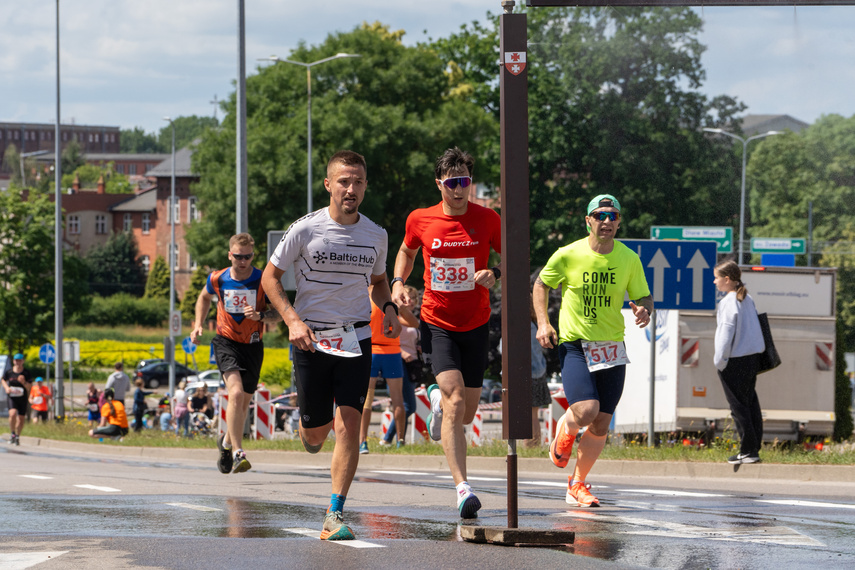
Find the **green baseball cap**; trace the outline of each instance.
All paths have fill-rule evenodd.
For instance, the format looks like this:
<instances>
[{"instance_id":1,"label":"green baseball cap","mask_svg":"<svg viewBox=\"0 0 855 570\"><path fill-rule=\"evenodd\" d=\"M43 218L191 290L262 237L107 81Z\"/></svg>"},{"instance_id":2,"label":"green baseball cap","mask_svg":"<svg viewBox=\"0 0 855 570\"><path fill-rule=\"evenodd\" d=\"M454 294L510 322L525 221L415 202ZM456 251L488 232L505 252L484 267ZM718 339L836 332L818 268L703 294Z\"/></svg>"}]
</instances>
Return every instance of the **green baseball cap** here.
<instances>
[{"instance_id":1,"label":"green baseball cap","mask_svg":"<svg viewBox=\"0 0 855 570\"><path fill-rule=\"evenodd\" d=\"M619 201L613 196L609 194L601 194L592 199L587 206L587 215L589 215L596 209L604 207L614 207L619 213L621 209Z\"/></svg>"}]
</instances>

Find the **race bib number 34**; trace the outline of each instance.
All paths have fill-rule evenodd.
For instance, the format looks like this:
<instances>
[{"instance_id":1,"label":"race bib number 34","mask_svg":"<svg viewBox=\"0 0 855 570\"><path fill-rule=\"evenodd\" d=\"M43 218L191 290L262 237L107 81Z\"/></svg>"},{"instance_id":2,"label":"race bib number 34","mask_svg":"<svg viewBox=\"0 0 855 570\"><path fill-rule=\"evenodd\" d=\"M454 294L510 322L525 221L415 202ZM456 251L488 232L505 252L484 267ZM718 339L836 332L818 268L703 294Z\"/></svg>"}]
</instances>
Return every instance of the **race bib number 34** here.
<instances>
[{"instance_id":1,"label":"race bib number 34","mask_svg":"<svg viewBox=\"0 0 855 570\"><path fill-rule=\"evenodd\" d=\"M592 372L609 368L620 365L624 365L630 362L627 356L624 342L604 341L599 342L591 341L583 341L582 346L585 354L586 362L588 369Z\"/></svg>"},{"instance_id":2,"label":"race bib number 34","mask_svg":"<svg viewBox=\"0 0 855 570\"><path fill-rule=\"evenodd\" d=\"M225 309L228 313L237 314L243 314L243 310L245 306L256 307L257 291L253 289L239 289L237 290L224 290L223 294Z\"/></svg>"},{"instance_id":3,"label":"race bib number 34","mask_svg":"<svg viewBox=\"0 0 855 570\"><path fill-rule=\"evenodd\" d=\"M430 258L431 270L430 274L431 278L431 289L434 291L452 292L473 290L475 286L474 277L475 271L474 258L470 257L468 258Z\"/></svg>"}]
</instances>

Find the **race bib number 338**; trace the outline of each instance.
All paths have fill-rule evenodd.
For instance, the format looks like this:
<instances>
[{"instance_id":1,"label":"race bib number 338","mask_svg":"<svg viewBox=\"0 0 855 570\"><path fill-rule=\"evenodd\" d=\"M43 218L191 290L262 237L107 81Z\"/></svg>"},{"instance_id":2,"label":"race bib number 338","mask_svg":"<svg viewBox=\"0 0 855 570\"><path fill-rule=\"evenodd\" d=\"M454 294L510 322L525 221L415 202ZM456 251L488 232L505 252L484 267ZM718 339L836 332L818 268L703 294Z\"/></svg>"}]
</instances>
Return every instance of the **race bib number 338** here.
<instances>
[{"instance_id":1,"label":"race bib number 338","mask_svg":"<svg viewBox=\"0 0 855 570\"><path fill-rule=\"evenodd\" d=\"M586 361L589 371L593 372L598 370L602 370L620 365L624 365L629 363L624 342L606 341L597 342L593 341L583 341L582 345L585 355Z\"/></svg>"},{"instance_id":2,"label":"race bib number 338","mask_svg":"<svg viewBox=\"0 0 855 570\"><path fill-rule=\"evenodd\" d=\"M474 258L470 257L468 258L431 258L430 265L431 289L434 291L452 292L473 290L475 286L474 277L475 271Z\"/></svg>"}]
</instances>

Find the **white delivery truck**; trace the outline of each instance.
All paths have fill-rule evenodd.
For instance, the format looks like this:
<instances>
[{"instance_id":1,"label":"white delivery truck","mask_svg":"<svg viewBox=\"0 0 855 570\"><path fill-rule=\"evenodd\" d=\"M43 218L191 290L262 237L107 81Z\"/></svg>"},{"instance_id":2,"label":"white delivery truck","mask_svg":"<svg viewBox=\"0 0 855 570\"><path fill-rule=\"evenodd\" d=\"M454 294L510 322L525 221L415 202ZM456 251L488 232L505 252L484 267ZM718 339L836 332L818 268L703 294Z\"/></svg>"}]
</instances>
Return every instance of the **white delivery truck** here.
<instances>
[{"instance_id":1,"label":"white delivery truck","mask_svg":"<svg viewBox=\"0 0 855 570\"><path fill-rule=\"evenodd\" d=\"M760 313L767 312L774 341L782 360L781 366L757 377L757 390L764 419L764 440L790 440L832 433L834 422L836 311L835 291L836 269L828 268L742 266L743 280ZM654 428L655 432L705 432L707 436L720 435L728 426L733 427L729 408L713 362L716 319L714 311L656 310ZM650 390L649 386L651 351L648 329L638 329L630 310L624 309L627 354L631 362L628 366L624 393L614 415L614 432L624 434L643 434L648 431Z\"/></svg>"}]
</instances>

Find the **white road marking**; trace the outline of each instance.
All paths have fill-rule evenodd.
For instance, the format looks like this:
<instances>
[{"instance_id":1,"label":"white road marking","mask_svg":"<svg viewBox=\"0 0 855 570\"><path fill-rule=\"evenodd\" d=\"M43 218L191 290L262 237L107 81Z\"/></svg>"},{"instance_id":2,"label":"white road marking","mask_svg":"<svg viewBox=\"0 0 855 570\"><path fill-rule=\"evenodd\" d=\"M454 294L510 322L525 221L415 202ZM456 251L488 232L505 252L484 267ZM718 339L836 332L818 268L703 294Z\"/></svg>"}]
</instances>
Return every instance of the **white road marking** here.
<instances>
[{"instance_id":1,"label":"white road marking","mask_svg":"<svg viewBox=\"0 0 855 570\"><path fill-rule=\"evenodd\" d=\"M339 540L337 541L328 541L328 542L355 548L384 548L386 546L358 540ZM283 528L284 531L309 537L319 539L321 532L313 529L303 528Z\"/></svg>"},{"instance_id":2,"label":"white road marking","mask_svg":"<svg viewBox=\"0 0 855 570\"><path fill-rule=\"evenodd\" d=\"M482 477L471 476L466 479L470 481L499 482L508 480L506 478ZM445 479L453 479L452 475L441 475L436 478Z\"/></svg>"},{"instance_id":3,"label":"white road marking","mask_svg":"<svg viewBox=\"0 0 855 570\"><path fill-rule=\"evenodd\" d=\"M855 509L855 504L848 503L834 503L810 501L798 500L756 500L757 502L781 505L790 506L812 507L829 508Z\"/></svg>"},{"instance_id":4,"label":"white road marking","mask_svg":"<svg viewBox=\"0 0 855 570\"><path fill-rule=\"evenodd\" d=\"M551 487L555 487L566 488L568 484L563 482L540 481L520 481L519 483L522 485L530 485Z\"/></svg>"},{"instance_id":5,"label":"white road marking","mask_svg":"<svg viewBox=\"0 0 855 570\"><path fill-rule=\"evenodd\" d=\"M42 480L46 480L53 479L53 477L38 475L20 475L20 477L27 478Z\"/></svg>"},{"instance_id":6,"label":"white road marking","mask_svg":"<svg viewBox=\"0 0 855 570\"><path fill-rule=\"evenodd\" d=\"M599 521L636 526L647 527L637 530L623 530L617 531L623 534L657 536L673 538L699 538L716 541L745 542L763 544L776 544L788 546L822 546L826 545L801 533L789 527L763 526L707 527L632 517L590 513L581 513L575 512L565 514L569 516L595 519Z\"/></svg>"},{"instance_id":7,"label":"white road marking","mask_svg":"<svg viewBox=\"0 0 855 570\"><path fill-rule=\"evenodd\" d=\"M185 508L194 510L210 512L213 511L222 511L222 509L204 506L185 503L165 503L166 505L173 506L181 508Z\"/></svg>"},{"instance_id":8,"label":"white road marking","mask_svg":"<svg viewBox=\"0 0 855 570\"><path fill-rule=\"evenodd\" d=\"M69 551L56 551L54 552L32 552L10 553L0 553L0 570L21 570L32 567L52 559L55 559Z\"/></svg>"},{"instance_id":9,"label":"white road marking","mask_svg":"<svg viewBox=\"0 0 855 570\"><path fill-rule=\"evenodd\" d=\"M724 497L729 496L724 494L704 493L673 490L634 489L621 489L620 492L671 496L680 497Z\"/></svg>"},{"instance_id":10,"label":"white road marking","mask_svg":"<svg viewBox=\"0 0 855 570\"><path fill-rule=\"evenodd\" d=\"M392 470L376 470L371 473L383 474L398 475L404 475L425 476L430 475L429 473L423 472L400 471Z\"/></svg>"},{"instance_id":11,"label":"white road marking","mask_svg":"<svg viewBox=\"0 0 855 570\"><path fill-rule=\"evenodd\" d=\"M76 487L80 488L100 491L105 492L121 492L121 490L119 489L109 487L90 485L86 484L84 485L73 485Z\"/></svg>"}]
</instances>

